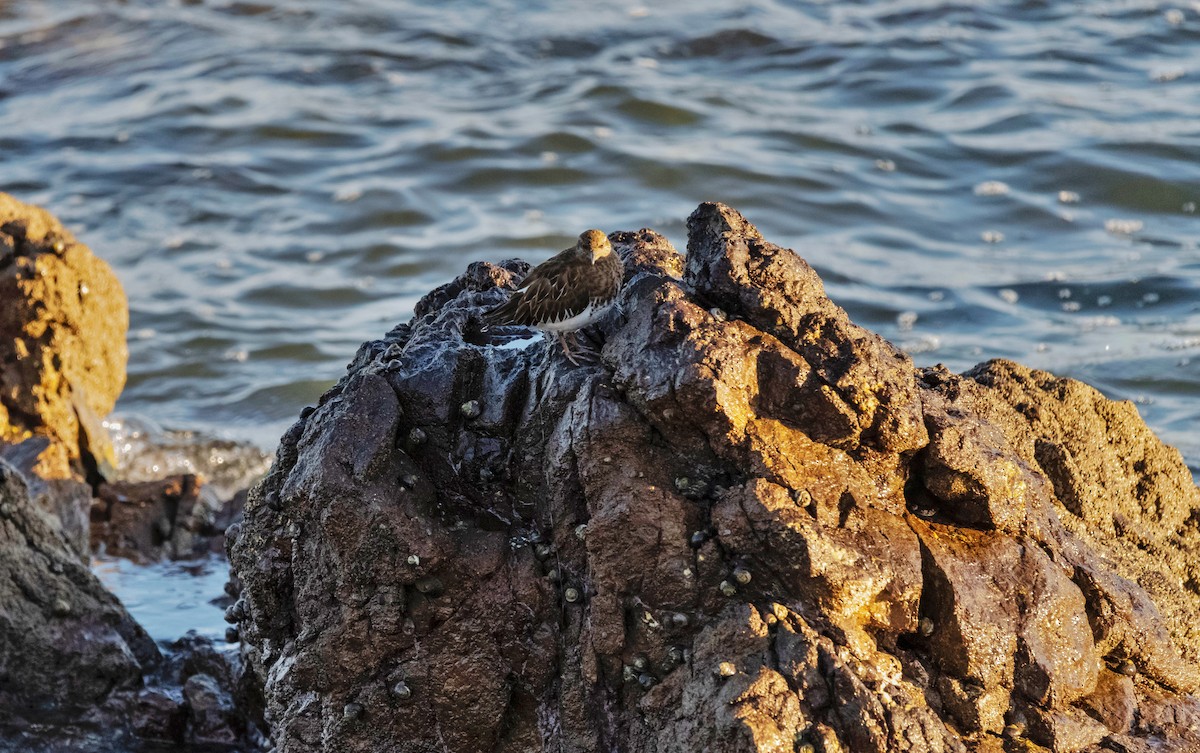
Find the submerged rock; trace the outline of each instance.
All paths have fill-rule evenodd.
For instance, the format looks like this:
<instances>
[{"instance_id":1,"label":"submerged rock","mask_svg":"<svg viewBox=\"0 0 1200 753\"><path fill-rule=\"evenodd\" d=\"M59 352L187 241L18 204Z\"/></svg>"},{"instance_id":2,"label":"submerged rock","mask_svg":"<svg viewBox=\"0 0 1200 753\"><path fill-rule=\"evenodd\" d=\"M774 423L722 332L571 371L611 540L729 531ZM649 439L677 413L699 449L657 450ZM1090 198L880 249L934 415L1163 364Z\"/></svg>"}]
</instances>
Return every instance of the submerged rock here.
<instances>
[{"instance_id":1,"label":"submerged rock","mask_svg":"<svg viewBox=\"0 0 1200 753\"><path fill-rule=\"evenodd\" d=\"M519 280L524 264L477 264L418 303L414 320L361 347L344 378L284 435L272 472L252 492L230 556L243 590L233 612L251 669L262 684L276 751L415 751L951 751L1140 749L1164 741L1196 747L1200 570L1188 553L1200 551L1200 496L1177 452L1157 441L1127 404L1112 403L1084 385L1005 362L989 362L960 377L937 368L920 370L885 340L851 323L798 254L767 242L737 211L705 203L690 218L687 262L652 230L610 236L628 271L619 311L603 322L599 361L576 368L539 347L502 347L502 334L482 330L478 316Z\"/></svg>"},{"instance_id":2,"label":"submerged rock","mask_svg":"<svg viewBox=\"0 0 1200 753\"><path fill-rule=\"evenodd\" d=\"M112 270L45 210L22 203L0 192L0 302L0 392L0 442L15 443L34 435L48 438L35 472L44 479L70 478L76 471L102 469L113 462L112 450L100 420L111 411L126 381L128 306L120 284Z\"/></svg>"}]
</instances>

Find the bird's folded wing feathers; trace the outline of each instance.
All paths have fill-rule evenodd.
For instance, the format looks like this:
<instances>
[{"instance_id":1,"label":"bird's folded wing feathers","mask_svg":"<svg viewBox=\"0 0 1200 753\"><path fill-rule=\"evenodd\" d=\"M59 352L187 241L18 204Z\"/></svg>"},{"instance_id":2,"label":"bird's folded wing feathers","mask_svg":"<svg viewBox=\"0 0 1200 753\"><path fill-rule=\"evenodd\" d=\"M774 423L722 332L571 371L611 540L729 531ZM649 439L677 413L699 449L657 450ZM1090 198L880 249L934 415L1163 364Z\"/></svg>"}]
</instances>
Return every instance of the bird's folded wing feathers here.
<instances>
[{"instance_id":1,"label":"bird's folded wing feathers","mask_svg":"<svg viewBox=\"0 0 1200 753\"><path fill-rule=\"evenodd\" d=\"M572 265L549 270L555 274L541 275L530 281L505 304L495 311L498 316L504 308L505 319L511 324L534 325L566 319L583 311L590 301L591 286L587 284L581 269Z\"/></svg>"}]
</instances>

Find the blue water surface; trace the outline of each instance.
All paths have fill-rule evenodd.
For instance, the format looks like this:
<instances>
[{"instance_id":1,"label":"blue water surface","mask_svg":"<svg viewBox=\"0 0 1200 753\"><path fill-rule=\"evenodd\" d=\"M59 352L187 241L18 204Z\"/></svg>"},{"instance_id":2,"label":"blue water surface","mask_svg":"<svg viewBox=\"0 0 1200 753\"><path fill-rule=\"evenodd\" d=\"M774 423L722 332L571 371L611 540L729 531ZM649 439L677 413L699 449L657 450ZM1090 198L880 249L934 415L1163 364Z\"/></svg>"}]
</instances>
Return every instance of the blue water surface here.
<instances>
[{"instance_id":1,"label":"blue water surface","mask_svg":"<svg viewBox=\"0 0 1200 753\"><path fill-rule=\"evenodd\" d=\"M547 258L585 228L657 228L683 248L685 217L702 200L723 200L742 210L771 240L793 247L813 264L855 320L900 344L922 365L942 362L959 371L990 357L1007 357L1094 383L1111 396L1135 400L1153 428L1200 464L1200 315L1197 205L1200 195L1200 9L1188 2L939 2L931 0L804 2L453 0L449 2L154 0L16 0L0 5L0 189L50 208L117 269L132 306L130 379L120 407L166 424L250 438L269 449L292 417L338 377L359 343L407 318L417 297L478 259Z\"/></svg>"}]
</instances>

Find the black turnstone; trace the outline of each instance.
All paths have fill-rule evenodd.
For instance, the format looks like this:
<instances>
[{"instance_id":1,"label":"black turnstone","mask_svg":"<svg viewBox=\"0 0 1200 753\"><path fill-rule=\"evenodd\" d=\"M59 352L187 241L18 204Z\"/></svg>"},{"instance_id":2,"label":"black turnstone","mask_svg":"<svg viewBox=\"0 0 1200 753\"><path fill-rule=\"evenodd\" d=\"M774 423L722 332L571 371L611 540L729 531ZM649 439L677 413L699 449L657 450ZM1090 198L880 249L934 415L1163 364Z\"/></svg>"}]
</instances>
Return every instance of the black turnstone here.
<instances>
[{"instance_id":1,"label":"black turnstone","mask_svg":"<svg viewBox=\"0 0 1200 753\"><path fill-rule=\"evenodd\" d=\"M623 282L623 265L604 233L596 229L589 229L580 235L576 245L557 254L530 271L509 300L483 314L486 322L493 324L512 324L532 327L555 334L568 360L578 365L564 335L596 322L612 305Z\"/></svg>"}]
</instances>

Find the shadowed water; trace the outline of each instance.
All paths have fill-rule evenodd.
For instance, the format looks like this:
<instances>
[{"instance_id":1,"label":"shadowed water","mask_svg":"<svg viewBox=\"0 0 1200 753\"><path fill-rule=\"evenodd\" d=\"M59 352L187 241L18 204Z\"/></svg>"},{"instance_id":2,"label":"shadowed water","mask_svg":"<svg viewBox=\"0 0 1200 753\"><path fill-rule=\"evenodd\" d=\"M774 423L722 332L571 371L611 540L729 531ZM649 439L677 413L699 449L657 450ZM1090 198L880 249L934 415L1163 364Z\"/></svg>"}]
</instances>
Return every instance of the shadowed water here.
<instances>
[{"instance_id":1,"label":"shadowed water","mask_svg":"<svg viewBox=\"0 0 1200 753\"><path fill-rule=\"evenodd\" d=\"M118 596L133 618L146 628L152 638L164 643L176 640L190 631L210 639L218 646L224 646L227 625L223 618L225 605L219 603L224 594L224 585L228 577L228 562L214 555L191 561L167 561L149 564L138 564L125 559L101 555L92 557L91 568L106 588Z\"/></svg>"},{"instance_id":2,"label":"shadowed water","mask_svg":"<svg viewBox=\"0 0 1200 753\"><path fill-rule=\"evenodd\" d=\"M0 188L50 208L116 267L132 303L130 381L120 406L168 425L219 431L270 446L293 416L339 376L358 344L407 318L417 297L478 259L547 258L586 228L657 228L683 249L685 216L702 200L722 200L740 209L770 239L795 248L820 271L832 296L862 324L901 344L922 364L942 362L957 370L998 355L1089 381L1113 397L1133 399L1154 428L1197 466L1200 377L1200 261L1196 208L1200 192L1200 7L1186 2L771 2L442 2L96 2L21 0L0 5Z\"/></svg>"}]
</instances>

